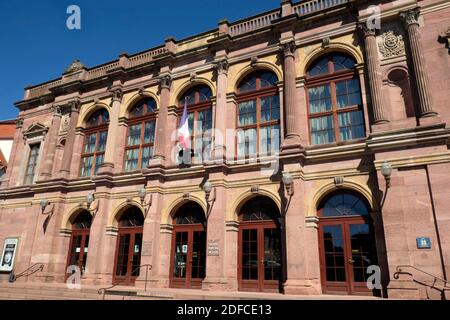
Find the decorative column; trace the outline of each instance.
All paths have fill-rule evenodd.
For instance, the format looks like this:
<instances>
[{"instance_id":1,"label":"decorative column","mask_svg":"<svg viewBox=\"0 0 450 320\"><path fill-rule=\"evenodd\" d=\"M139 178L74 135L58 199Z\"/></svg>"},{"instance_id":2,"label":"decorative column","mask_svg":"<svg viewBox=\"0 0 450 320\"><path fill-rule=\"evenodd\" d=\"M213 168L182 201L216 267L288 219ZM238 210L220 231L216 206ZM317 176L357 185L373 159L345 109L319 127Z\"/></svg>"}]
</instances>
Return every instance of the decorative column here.
<instances>
[{"instance_id":1,"label":"decorative column","mask_svg":"<svg viewBox=\"0 0 450 320\"><path fill-rule=\"evenodd\" d=\"M383 109L382 88L382 82L380 64L378 53L378 48L376 38L376 30L368 28L367 23L365 21L359 25L359 29L364 39L366 56L367 61L366 62L367 66L369 83L372 107L374 124L377 124L389 122L386 117L384 107Z\"/></svg>"},{"instance_id":2,"label":"decorative column","mask_svg":"<svg viewBox=\"0 0 450 320\"><path fill-rule=\"evenodd\" d=\"M168 109L170 101L170 88L172 83L172 79L170 75L166 73L166 75L161 76L159 84L160 99L160 103L158 112L158 116L156 126L156 133L155 138L154 153L153 157L150 161L150 165L155 164L162 164L166 158L166 147L170 145L170 132L167 132L168 128L167 126L168 118Z\"/></svg>"},{"instance_id":3,"label":"decorative column","mask_svg":"<svg viewBox=\"0 0 450 320\"><path fill-rule=\"evenodd\" d=\"M215 117L214 140L214 159L219 160L223 160L226 155L226 149L227 109L227 98L226 94L227 92L228 70L228 61L225 59L216 62L217 74L217 91L216 104Z\"/></svg>"},{"instance_id":4,"label":"decorative column","mask_svg":"<svg viewBox=\"0 0 450 320\"><path fill-rule=\"evenodd\" d=\"M52 106L53 116L52 123L49 131L47 148L44 161L43 167L41 172L41 176L43 179L47 179L51 177L52 173L57 142L58 135L60 128L62 115L62 111L60 106Z\"/></svg>"},{"instance_id":5,"label":"decorative column","mask_svg":"<svg viewBox=\"0 0 450 320\"><path fill-rule=\"evenodd\" d=\"M111 106L112 111L110 117L108 129L107 140L106 144L105 151L104 161L101 167L100 172L106 172L111 171L114 166L115 152L117 139L117 135L119 126L119 120L120 108L122 100L123 94L121 87L116 87L110 90L112 95Z\"/></svg>"},{"instance_id":6,"label":"decorative column","mask_svg":"<svg viewBox=\"0 0 450 320\"><path fill-rule=\"evenodd\" d=\"M76 133L76 129L78 121L80 109L80 105L81 105L79 100L75 100L69 103L71 115L67 135L66 142L63 155L62 163L60 171L63 176L68 176L70 173L70 168L72 160L74 146Z\"/></svg>"},{"instance_id":7,"label":"decorative column","mask_svg":"<svg viewBox=\"0 0 450 320\"><path fill-rule=\"evenodd\" d=\"M408 34L409 42L415 77L416 85L418 91L419 105L419 117L434 116L438 114L432 109L432 101L429 86L429 81L427 75L425 62L419 29L419 22L418 22L420 11L418 7L401 13L400 16L403 20Z\"/></svg>"},{"instance_id":8,"label":"decorative column","mask_svg":"<svg viewBox=\"0 0 450 320\"><path fill-rule=\"evenodd\" d=\"M284 144L290 145L295 144L299 144L300 140L300 136L296 126L299 118L299 109L296 105L296 87L295 64L295 41L290 41L282 44L281 43L284 60L284 103L286 130L286 137Z\"/></svg>"}]
</instances>

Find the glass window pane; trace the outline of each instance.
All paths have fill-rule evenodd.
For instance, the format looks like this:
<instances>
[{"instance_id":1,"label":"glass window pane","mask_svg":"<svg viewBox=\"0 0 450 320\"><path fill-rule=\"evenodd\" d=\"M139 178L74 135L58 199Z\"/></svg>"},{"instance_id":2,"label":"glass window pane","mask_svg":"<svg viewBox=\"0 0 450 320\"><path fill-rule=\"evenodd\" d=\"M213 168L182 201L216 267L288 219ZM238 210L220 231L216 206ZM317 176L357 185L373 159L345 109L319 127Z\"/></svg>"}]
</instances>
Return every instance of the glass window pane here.
<instances>
[{"instance_id":1,"label":"glass window pane","mask_svg":"<svg viewBox=\"0 0 450 320\"><path fill-rule=\"evenodd\" d=\"M333 116L329 115L331 116L319 117L310 119L310 126L312 143L317 144L330 143L335 141L334 129Z\"/></svg>"},{"instance_id":2,"label":"glass window pane","mask_svg":"<svg viewBox=\"0 0 450 320\"><path fill-rule=\"evenodd\" d=\"M97 148L98 149L96 150L101 152L105 150L107 137L107 131L103 131L99 133L99 139Z\"/></svg>"},{"instance_id":3,"label":"glass window pane","mask_svg":"<svg viewBox=\"0 0 450 320\"><path fill-rule=\"evenodd\" d=\"M98 171L101 165L103 164L104 156L103 154L99 154L101 155L97 155L96 160L94 171L94 175L97 174Z\"/></svg>"},{"instance_id":4,"label":"glass window pane","mask_svg":"<svg viewBox=\"0 0 450 320\"><path fill-rule=\"evenodd\" d=\"M250 100L252 101L248 101L239 103L238 112L238 124L239 126L243 126L250 125L256 123L256 101L254 100Z\"/></svg>"},{"instance_id":5,"label":"glass window pane","mask_svg":"<svg viewBox=\"0 0 450 320\"><path fill-rule=\"evenodd\" d=\"M260 131L260 155L272 155L279 151L280 145L280 125L274 125L272 126L262 127Z\"/></svg>"},{"instance_id":6,"label":"glass window pane","mask_svg":"<svg viewBox=\"0 0 450 320\"><path fill-rule=\"evenodd\" d=\"M328 69L328 57L323 57L312 64L309 69L309 76L316 76L326 74L329 72Z\"/></svg>"},{"instance_id":7,"label":"glass window pane","mask_svg":"<svg viewBox=\"0 0 450 320\"><path fill-rule=\"evenodd\" d=\"M332 107L330 92L330 88L329 84L327 84L308 89L309 97L309 105L310 113L316 113L330 111Z\"/></svg>"},{"instance_id":8,"label":"glass window pane","mask_svg":"<svg viewBox=\"0 0 450 320\"><path fill-rule=\"evenodd\" d=\"M279 96L277 95L275 96L265 97L261 98L260 102L261 104L261 122L265 122L270 121L279 120L280 116L279 107Z\"/></svg>"},{"instance_id":9,"label":"glass window pane","mask_svg":"<svg viewBox=\"0 0 450 320\"><path fill-rule=\"evenodd\" d=\"M267 87L275 86L278 80L275 74L271 72L263 72L260 76L260 80L261 86L262 88Z\"/></svg>"},{"instance_id":10,"label":"glass window pane","mask_svg":"<svg viewBox=\"0 0 450 320\"><path fill-rule=\"evenodd\" d=\"M141 128L141 124L137 124L129 127L128 132L128 136L127 145L130 146L138 145L140 144Z\"/></svg>"},{"instance_id":11,"label":"glass window pane","mask_svg":"<svg viewBox=\"0 0 450 320\"><path fill-rule=\"evenodd\" d=\"M358 110L358 111L347 112L338 114L338 118L340 135L340 140L349 140L361 138L365 136L364 128L364 124L362 111Z\"/></svg>"},{"instance_id":12,"label":"glass window pane","mask_svg":"<svg viewBox=\"0 0 450 320\"><path fill-rule=\"evenodd\" d=\"M136 148L136 149L127 150L125 156L125 170L128 171L134 170L138 169L138 159L139 149Z\"/></svg>"},{"instance_id":13,"label":"glass window pane","mask_svg":"<svg viewBox=\"0 0 450 320\"><path fill-rule=\"evenodd\" d=\"M359 82L355 79L351 79L353 80L348 80L337 82L336 81L337 108L343 108L351 106L357 106L361 105L361 101L359 87Z\"/></svg>"},{"instance_id":14,"label":"glass window pane","mask_svg":"<svg viewBox=\"0 0 450 320\"><path fill-rule=\"evenodd\" d=\"M81 165L80 176L86 177L84 176L90 176L92 164L93 157L91 156L87 157L84 157L83 156Z\"/></svg>"},{"instance_id":15,"label":"glass window pane","mask_svg":"<svg viewBox=\"0 0 450 320\"><path fill-rule=\"evenodd\" d=\"M151 122L145 122L144 129L144 142L145 144L154 142L155 128L155 122L153 121L149 121Z\"/></svg>"}]
</instances>

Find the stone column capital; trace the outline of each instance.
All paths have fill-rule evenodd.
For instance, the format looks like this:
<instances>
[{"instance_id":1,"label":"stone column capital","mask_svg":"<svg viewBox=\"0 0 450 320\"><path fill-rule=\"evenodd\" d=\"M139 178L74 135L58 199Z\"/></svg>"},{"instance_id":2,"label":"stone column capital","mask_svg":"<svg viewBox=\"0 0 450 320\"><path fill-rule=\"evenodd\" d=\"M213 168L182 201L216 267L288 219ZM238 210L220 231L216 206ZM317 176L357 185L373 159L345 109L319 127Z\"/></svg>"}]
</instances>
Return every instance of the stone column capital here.
<instances>
[{"instance_id":1,"label":"stone column capital","mask_svg":"<svg viewBox=\"0 0 450 320\"><path fill-rule=\"evenodd\" d=\"M411 25L419 25L420 8L418 7L412 9L400 12L400 18L402 19L405 26L407 28Z\"/></svg>"},{"instance_id":2,"label":"stone column capital","mask_svg":"<svg viewBox=\"0 0 450 320\"><path fill-rule=\"evenodd\" d=\"M282 43L280 44L281 50L285 58L288 57L294 57L294 53L296 48L295 42L293 40L288 42Z\"/></svg>"},{"instance_id":3,"label":"stone column capital","mask_svg":"<svg viewBox=\"0 0 450 320\"><path fill-rule=\"evenodd\" d=\"M227 59L224 59L217 61L215 64L217 72L217 74L227 74L228 72L229 64Z\"/></svg>"},{"instance_id":4,"label":"stone column capital","mask_svg":"<svg viewBox=\"0 0 450 320\"><path fill-rule=\"evenodd\" d=\"M122 88L118 87L115 87L110 90L112 101L112 102L116 101L121 102L123 97L123 92Z\"/></svg>"},{"instance_id":5,"label":"stone column capital","mask_svg":"<svg viewBox=\"0 0 450 320\"><path fill-rule=\"evenodd\" d=\"M362 38L364 39L368 37L375 37L376 35L376 29L374 28L370 28L367 26L367 22L362 22L358 24L357 28Z\"/></svg>"},{"instance_id":6,"label":"stone column capital","mask_svg":"<svg viewBox=\"0 0 450 320\"><path fill-rule=\"evenodd\" d=\"M80 100L76 99L77 100L70 101L68 104L69 107L71 112L75 112L77 113L79 112L81 107L81 103Z\"/></svg>"},{"instance_id":7,"label":"stone column capital","mask_svg":"<svg viewBox=\"0 0 450 320\"><path fill-rule=\"evenodd\" d=\"M168 74L164 74L166 75L162 75L159 79L159 90L166 89L170 90L170 88L172 81L172 77Z\"/></svg>"},{"instance_id":8,"label":"stone column capital","mask_svg":"<svg viewBox=\"0 0 450 320\"><path fill-rule=\"evenodd\" d=\"M59 105L53 105L50 109L50 110L53 114L54 117L62 117L62 114L63 106Z\"/></svg>"},{"instance_id":9,"label":"stone column capital","mask_svg":"<svg viewBox=\"0 0 450 320\"><path fill-rule=\"evenodd\" d=\"M22 118L18 118L16 121L16 129L19 129L23 127L23 125L24 119Z\"/></svg>"}]
</instances>

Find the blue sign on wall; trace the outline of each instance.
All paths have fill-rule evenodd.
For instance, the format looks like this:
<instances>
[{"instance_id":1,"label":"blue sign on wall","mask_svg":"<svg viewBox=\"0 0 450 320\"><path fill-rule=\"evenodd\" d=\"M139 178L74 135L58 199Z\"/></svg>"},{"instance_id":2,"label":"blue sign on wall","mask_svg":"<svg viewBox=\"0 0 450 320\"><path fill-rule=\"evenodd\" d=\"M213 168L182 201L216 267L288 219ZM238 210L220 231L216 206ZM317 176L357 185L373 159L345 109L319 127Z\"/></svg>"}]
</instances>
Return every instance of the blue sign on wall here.
<instances>
[{"instance_id":1,"label":"blue sign on wall","mask_svg":"<svg viewBox=\"0 0 450 320\"><path fill-rule=\"evenodd\" d=\"M420 238L416 238L417 248L420 249L431 249L431 239L428 237L418 237Z\"/></svg>"}]
</instances>

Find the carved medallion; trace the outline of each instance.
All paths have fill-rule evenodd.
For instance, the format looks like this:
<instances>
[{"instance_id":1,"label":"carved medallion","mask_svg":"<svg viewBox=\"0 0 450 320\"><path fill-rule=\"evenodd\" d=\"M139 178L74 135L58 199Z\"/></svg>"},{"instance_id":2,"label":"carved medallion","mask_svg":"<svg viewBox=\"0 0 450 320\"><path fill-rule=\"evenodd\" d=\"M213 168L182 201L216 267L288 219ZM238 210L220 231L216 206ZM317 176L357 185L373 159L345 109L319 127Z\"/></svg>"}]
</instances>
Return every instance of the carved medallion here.
<instances>
[{"instance_id":1,"label":"carved medallion","mask_svg":"<svg viewBox=\"0 0 450 320\"><path fill-rule=\"evenodd\" d=\"M382 54L384 58L399 56L405 54L405 50L404 43L402 35L398 35L394 34L394 31L390 30L385 32L381 36L381 42L378 43L379 49Z\"/></svg>"}]
</instances>

